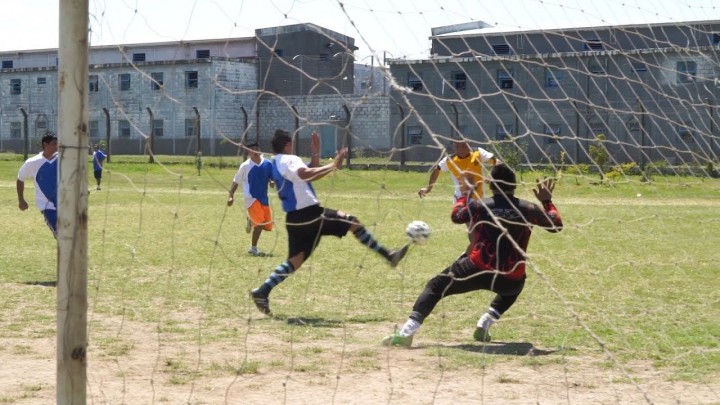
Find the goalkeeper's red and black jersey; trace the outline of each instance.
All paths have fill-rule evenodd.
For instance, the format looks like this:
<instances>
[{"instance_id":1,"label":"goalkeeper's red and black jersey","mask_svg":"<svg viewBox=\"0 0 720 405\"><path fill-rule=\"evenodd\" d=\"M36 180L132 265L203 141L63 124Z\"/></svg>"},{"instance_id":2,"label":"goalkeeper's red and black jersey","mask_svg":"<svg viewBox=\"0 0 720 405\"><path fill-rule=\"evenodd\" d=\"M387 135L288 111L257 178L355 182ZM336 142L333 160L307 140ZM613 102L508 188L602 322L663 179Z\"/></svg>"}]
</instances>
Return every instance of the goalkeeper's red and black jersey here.
<instances>
[{"instance_id":1,"label":"goalkeeper's red and black jersey","mask_svg":"<svg viewBox=\"0 0 720 405\"><path fill-rule=\"evenodd\" d=\"M468 201L466 197L461 197L454 205L451 218L454 223L466 223L473 234L473 246L468 258L481 270L496 270L509 279L522 279L525 274L525 268L526 252L533 226L537 225L551 232L559 232L562 228L562 221L559 213L552 202L544 202L542 208L536 204L510 196L495 195L490 198Z\"/></svg>"}]
</instances>

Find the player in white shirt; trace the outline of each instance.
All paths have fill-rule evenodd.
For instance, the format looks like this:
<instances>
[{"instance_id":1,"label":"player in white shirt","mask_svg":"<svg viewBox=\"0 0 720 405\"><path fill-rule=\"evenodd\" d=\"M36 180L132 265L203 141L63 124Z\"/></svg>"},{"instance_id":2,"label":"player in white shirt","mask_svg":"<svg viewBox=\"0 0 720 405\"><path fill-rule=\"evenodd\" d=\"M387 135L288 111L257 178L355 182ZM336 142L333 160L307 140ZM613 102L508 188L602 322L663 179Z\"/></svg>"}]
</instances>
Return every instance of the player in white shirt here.
<instances>
[{"instance_id":1,"label":"player in white shirt","mask_svg":"<svg viewBox=\"0 0 720 405\"><path fill-rule=\"evenodd\" d=\"M269 305L269 295L273 288L286 279L289 275L298 270L314 251L323 236L330 235L343 238L350 231L363 245L382 255L394 268L406 254L409 244L393 251L388 250L378 243L357 218L344 212L322 207L317 198L311 182L320 179L330 173L341 168L347 153L347 148L338 151L333 162L320 167L320 147L319 136L316 132L311 134L311 147L312 159L309 167L297 156L292 154L292 139L287 131L277 129L272 140L272 145L275 156L273 160L273 178L283 209L286 213L286 225L289 241L289 250L288 259L277 267L263 284L251 292L252 299L260 311L267 315L272 315Z\"/></svg>"},{"instance_id":2,"label":"player in white shirt","mask_svg":"<svg viewBox=\"0 0 720 405\"><path fill-rule=\"evenodd\" d=\"M35 187L35 197L36 205L43 215L48 226L57 239L57 202L58 180L58 155L57 157L58 143L57 138L53 133L49 133L42 138L42 145L43 151L36 155L26 160L19 170L16 183L19 209L23 211L27 210L29 206L24 197L25 181L33 178Z\"/></svg>"}]
</instances>

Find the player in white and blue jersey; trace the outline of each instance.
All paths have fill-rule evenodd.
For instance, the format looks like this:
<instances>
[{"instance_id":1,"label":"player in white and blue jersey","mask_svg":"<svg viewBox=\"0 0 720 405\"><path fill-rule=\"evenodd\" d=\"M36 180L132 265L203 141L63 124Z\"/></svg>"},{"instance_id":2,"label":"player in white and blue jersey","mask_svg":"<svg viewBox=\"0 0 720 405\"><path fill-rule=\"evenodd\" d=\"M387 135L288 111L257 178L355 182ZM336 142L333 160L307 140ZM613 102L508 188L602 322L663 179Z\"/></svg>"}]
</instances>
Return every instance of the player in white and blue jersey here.
<instances>
[{"instance_id":1,"label":"player in white and blue jersey","mask_svg":"<svg viewBox=\"0 0 720 405\"><path fill-rule=\"evenodd\" d=\"M297 156L292 154L292 138L286 130L277 130L272 140L272 145L275 155L273 161L273 178L283 209L286 213L286 226L289 242L289 250L288 259L277 267L259 288L252 290L251 295L256 307L266 315L272 315L269 305L269 295L273 288L286 279L289 275L298 270L314 251L323 236L328 235L343 237L350 231L362 244L382 255L394 268L407 253L408 245L393 251L388 250L378 243L357 218L344 212L322 207L317 198L311 183L342 167L347 152L346 148L338 151L332 163L320 166L320 147L319 136L316 132L311 134L311 162L309 167Z\"/></svg>"},{"instance_id":2,"label":"player in white and blue jersey","mask_svg":"<svg viewBox=\"0 0 720 405\"><path fill-rule=\"evenodd\" d=\"M21 211L27 210L29 206L24 197L25 180L33 179L35 187L35 201L53 235L57 238L57 202L58 180L58 143L57 138L53 133L49 133L42 138L42 152L26 160L19 170L16 183L16 187L18 199L18 205Z\"/></svg>"}]
</instances>

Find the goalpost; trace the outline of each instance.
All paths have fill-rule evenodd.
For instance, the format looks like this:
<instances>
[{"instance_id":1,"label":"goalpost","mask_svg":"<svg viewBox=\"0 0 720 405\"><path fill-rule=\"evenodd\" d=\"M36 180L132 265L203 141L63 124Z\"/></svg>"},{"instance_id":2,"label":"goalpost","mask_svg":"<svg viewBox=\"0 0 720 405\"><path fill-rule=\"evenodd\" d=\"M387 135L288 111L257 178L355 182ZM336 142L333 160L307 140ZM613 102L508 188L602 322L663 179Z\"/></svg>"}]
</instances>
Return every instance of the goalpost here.
<instances>
[{"instance_id":1,"label":"goalpost","mask_svg":"<svg viewBox=\"0 0 720 405\"><path fill-rule=\"evenodd\" d=\"M87 162L88 150L88 94L88 0L61 0L59 9L60 31L59 35L58 102L59 158L57 295L57 379L56 396L58 404L86 404L88 335L87 330L88 209Z\"/></svg>"}]
</instances>

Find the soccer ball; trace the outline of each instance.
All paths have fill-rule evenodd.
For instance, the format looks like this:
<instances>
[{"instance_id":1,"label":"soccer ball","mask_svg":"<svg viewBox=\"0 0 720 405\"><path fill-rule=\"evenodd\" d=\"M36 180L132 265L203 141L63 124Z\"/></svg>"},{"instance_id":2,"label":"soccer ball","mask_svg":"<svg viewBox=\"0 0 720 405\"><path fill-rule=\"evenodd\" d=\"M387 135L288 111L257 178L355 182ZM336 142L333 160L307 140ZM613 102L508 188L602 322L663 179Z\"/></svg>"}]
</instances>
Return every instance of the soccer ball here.
<instances>
[{"instance_id":1,"label":"soccer ball","mask_svg":"<svg viewBox=\"0 0 720 405\"><path fill-rule=\"evenodd\" d=\"M429 238L431 234L431 230L430 226L426 223L422 221L417 220L408 224L406 228L406 234L414 244L422 244L426 243Z\"/></svg>"}]
</instances>

